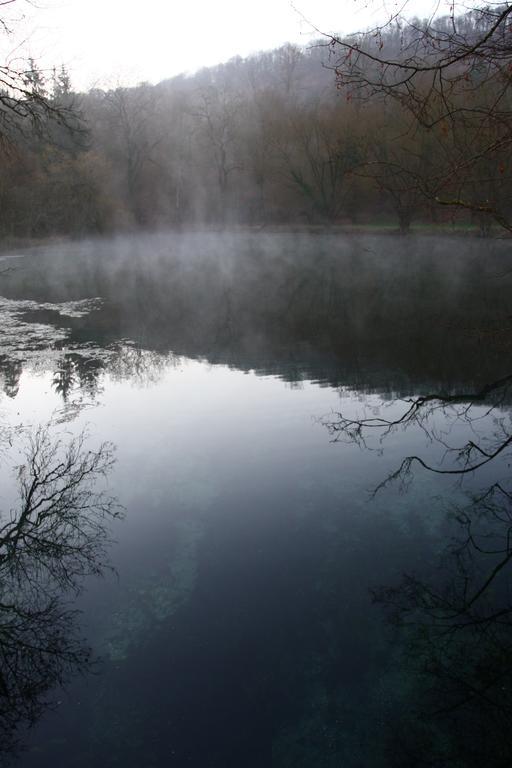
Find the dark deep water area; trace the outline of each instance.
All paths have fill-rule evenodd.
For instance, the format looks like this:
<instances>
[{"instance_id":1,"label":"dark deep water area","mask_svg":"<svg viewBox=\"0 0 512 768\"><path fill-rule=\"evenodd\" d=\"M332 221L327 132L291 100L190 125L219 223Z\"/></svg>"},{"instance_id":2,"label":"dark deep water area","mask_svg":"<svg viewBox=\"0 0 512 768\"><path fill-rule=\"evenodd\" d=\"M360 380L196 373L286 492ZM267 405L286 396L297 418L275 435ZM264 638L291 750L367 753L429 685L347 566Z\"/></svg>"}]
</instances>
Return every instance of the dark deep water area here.
<instances>
[{"instance_id":1,"label":"dark deep water area","mask_svg":"<svg viewBox=\"0 0 512 768\"><path fill-rule=\"evenodd\" d=\"M496 399L471 395L511 373L512 261L509 242L460 238L270 234L164 234L60 244L9 254L0 262L0 420L11 432L1 453L1 511L16 507L16 468L24 435L42 424L63 441L87 428L87 444L113 443L117 456L107 484L124 509L123 519L113 520L108 558L114 570L84 580L82 594L62 597L80 610L76 631L95 659L92 669L81 675L68 668L60 686L50 686L31 729L20 713L18 749L0 750L0 760L20 768L73 767L322 768L511 765L512 656L506 621L511 590L507 569L501 566L486 595L478 589L500 562L495 525L512 526L506 494L500 508L474 501L509 478L507 452L463 477L439 474L414 465L410 474L371 492L413 453L435 467L454 467L459 457L446 450L472 441L488 450L510 434L510 395L503 387ZM440 393L454 400L414 422L362 435L336 430L341 418L399 418L411 397ZM466 564L468 518L489 546L475 547ZM462 608L453 608L463 587Z\"/></svg>"}]
</instances>

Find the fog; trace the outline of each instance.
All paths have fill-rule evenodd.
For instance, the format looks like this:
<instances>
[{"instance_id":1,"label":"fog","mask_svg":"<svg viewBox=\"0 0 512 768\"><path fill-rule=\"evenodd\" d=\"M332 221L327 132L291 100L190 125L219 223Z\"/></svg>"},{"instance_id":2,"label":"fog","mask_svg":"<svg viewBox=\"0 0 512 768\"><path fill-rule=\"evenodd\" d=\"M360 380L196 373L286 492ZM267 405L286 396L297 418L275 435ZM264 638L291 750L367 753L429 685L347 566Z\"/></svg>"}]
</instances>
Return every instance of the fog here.
<instances>
[{"instance_id":1,"label":"fog","mask_svg":"<svg viewBox=\"0 0 512 768\"><path fill-rule=\"evenodd\" d=\"M446 768L508 768L512 762L512 580L510 297L512 277L512 141L510 5L414 4L403 6L263 3L255 8L165 4L51 4L44 29L35 6L17 1L0 5L0 35L14 47L0 70L0 763L18 768L184 768ZM52 48L53 61L17 42L34 21L38 31L29 42ZM322 24L335 24L343 13L341 33L323 35ZM80 22L86 53L72 26Z\"/></svg>"},{"instance_id":2,"label":"fog","mask_svg":"<svg viewBox=\"0 0 512 768\"><path fill-rule=\"evenodd\" d=\"M507 227L511 195L507 141L494 138L503 128L502 105L484 119L492 104L501 105L500 82L488 77L476 90L457 74L450 121L437 96L427 119L414 122L414 104L421 102L425 85L420 82L409 107L399 92L392 108L383 98L370 96L373 73L369 65L342 73L343 43L323 37L309 47L289 44L183 75L129 87L114 83L82 93L74 86L73 71L57 62L55 68L43 69L32 58L23 73L13 69L9 76L14 99L0 110L0 127L4 142L0 150L2 218L0 223L2 238L75 237L136 230L253 227L341 227L349 230L370 228L471 233L484 236ZM417 27L413 24L398 35L398 27L385 27L381 33L382 51L393 60L414 45ZM460 34L472 39L486 22L467 12L459 17ZM450 16L436 21L443 41L451 31ZM362 37L358 46L368 45L371 58L375 37Z\"/></svg>"},{"instance_id":3,"label":"fog","mask_svg":"<svg viewBox=\"0 0 512 768\"><path fill-rule=\"evenodd\" d=\"M267 375L276 374L293 383L313 379L326 384L398 395L413 392L473 389L507 373L506 340L509 286L507 245L498 240L490 247L477 240L453 240L438 237L405 239L399 237L281 234L193 234L138 235L35 248L3 278L4 316L13 312L20 324L10 332L14 342L3 362L6 377L11 363L23 364L33 345L39 356L51 336L45 325L41 341L34 338L33 323L54 326L53 352L63 348L80 365L81 345L94 345L102 350L96 365L100 375L104 347L113 349L127 339L141 349L205 360ZM84 365L93 367L93 356L88 349ZM30 331L27 341L21 333L21 323Z\"/></svg>"}]
</instances>

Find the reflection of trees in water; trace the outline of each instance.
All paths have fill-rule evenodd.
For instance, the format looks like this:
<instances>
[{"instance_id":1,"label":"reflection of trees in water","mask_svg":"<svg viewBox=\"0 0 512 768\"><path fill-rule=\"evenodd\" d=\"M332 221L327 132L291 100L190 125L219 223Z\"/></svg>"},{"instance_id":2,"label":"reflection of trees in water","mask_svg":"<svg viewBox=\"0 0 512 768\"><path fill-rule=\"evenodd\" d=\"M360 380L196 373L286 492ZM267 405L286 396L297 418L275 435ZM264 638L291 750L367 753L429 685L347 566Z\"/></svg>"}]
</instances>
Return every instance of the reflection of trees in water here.
<instances>
[{"instance_id":1,"label":"reflection of trees in water","mask_svg":"<svg viewBox=\"0 0 512 768\"><path fill-rule=\"evenodd\" d=\"M399 480L403 486L410 479L413 468L417 465L433 473L461 478L465 475L472 475L479 469L504 456L512 444L512 431L509 414L505 411L500 412L500 407L509 402L512 378L510 374L474 392L445 394L430 394L406 399L402 410L398 416L389 418L381 415L381 409L374 409L372 415L361 418L348 417L341 413L323 422L335 441L349 441L368 449L371 436L377 435L380 444L399 429L407 430L415 427L421 429L430 440L442 449L440 461L436 466L417 455L406 456L394 471L379 484L377 491L393 481ZM460 444L453 445L449 443L449 434L456 426L464 429L470 436Z\"/></svg>"},{"instance_id":2,"label":"reflection of trees in water","mask_svg":"<svg viewBox=\"0 0 512 768\"><path fill-rule=\"evenodd\" d=\"M79 593L82 578L90 574L99 574L106 568L109 539L109 521L121 513L114 498L97 484L109 474L113 464L113 448L105 443L96 451L86 450L84 434L64 444L51 438L49 430L40 428L31 439L25 457L25 462L18 470L19 503L17 508L0 516L0 753L13 750L22 727L35 721L44 710L48 694L74 670L85 670L89 662L89 653L76 634L76 612L67 604L66 595Z\"/></svg>"},{"instance_id":3,"label":"reflection of trees in water","mask_svg":"<svg viewBox=\"0 0 512 768\"><path fill-rule=\"evenodd\" d=\"M9 398L15 398L18 392L20 379L23 369L21 362L17 360L11 360L6 356L2 356L0 359L0 386Z\"/></svg>"},{"instance_id":4,"label":"reflection of trees in water","mask_svg":"<svg viewBox=\"0 0 512 768\"><path fill-rule=\"evenodd\" d=\"M104 350L94 350L88 349L51 354L42 360L39 352L33 360L29 358L23 362L6 358L0 361L0 390L13 399L18 394L20 378L24 370L39 370L52 369L52 377L51 384L53 391L61 397L64 405L61 415L63 421L66 414L76 415L77 411L94 404L102 390L102 378L105 374L117 381L129 380L138 386L145 387L157 383L169 367L175 367L181 364L182 360L171 353L164 354L156 351L145 350L131 344L118 344Z\"/></svg>"},{"instance_id":5,"label":"reflection of trees in water","mask_svg":"<svg viewBox=\"0 0 512 768\"><path fill-rule=\"evenodd\" d=\"M79 351L60 354L53 365L52 387L55 392L62 397L65 406L78 405L80 401L84 405L95 401L101 389L101 376L105 368L105 360L101 357L96 357L90 354L83 354Z\"/></svg>"},{"instance_id":6,"label":"reflection of trees in water","mask_svg":"<svg viewBox=\"0 0 512 768\"><path fill-rule=\"evenodd\" d=\"M107 369L108 374L115 380L129 380L142 387L149 386L158 382L168 368L180 366L181 360L171 353L163 354L155 351L147 350L131 345L121 345L110 360Z\"/></svg>"},{"instance_id":7,"label":"reflection of trees in water","mask_svg":"<svg viewBox=\"0 0 512 768\"><path fill-rule=\"evenodd\" d=\"M58 368L54 372L52 382L52 387L56 393L61 395L66 404L70 393L76 385L76 370L77 366L75 361L71 355L65 355L61 360Z\"/></svg>"},{"instance_id":8,"label":"reflection of trees in water","mask_svg":"<svg viewBox=\"0 0 512 768\"><path fill-rule=\"evenodd\" d=\"M439 571L427 579L406 575L398 586L376 589L374 599L388 608L392 620L400 629L405 640L404 663L411 681L399 716L393 720L388 744L394 756L392 765L459 766L509 766L512 760L512 600L510 593L510 574L507 567L512 557L512 495L498 484L473 498L469 506L454 513L460 532L443 553Z\"/></svg>"},{"instance_id":9,"label":"reflection of trees in water","mask_svg":"<svg viewBox=\"0 0 512 768\"><path fill-rule=\"evenodd\" d=\"M74 402L81 401L85 404L95 401L102 388L101 378L106 374L116 381L128 380L140 387L149 386L158 382L168 367L179 365L180 360L170 353L166 354L143 349L129 344L118 344L104 351L97 358L80 354L80 352L66 353L58 359L57 367L54 371L52 383L54 391L62 396L65 405L71 406L71 395L75 394Z\"/></svg>"},{"instance_id":10,"label":"reflection of trees in water","mask_svg":"<svg viewBox=\"0 0 512 768\"><path fill-rule=\"evenodd\" d=\"M479 244L465 240L432 238L403 242L395 238L232 234L228 236L155 236L77 245L75 254L53 248L25 265L24 274L14 274L5 288L12 302L32 297L31 322L56 324L51 333L39 334L39 349L64 345L91 358L93 346L102 354L128 339L142 349L200 359L297 380L316 379L365 391L400 392L451 389L461 384L472 386L505 374L510 329L508 256L503 243ZM79 296L103 296L104 302L86 315L64 317L36 311L37 301L68 301ZM27 313L23 315L27 340L21 352L23 359L31 339Z\"/></svg>"},{"instance_id":11,"label":"reflection of trees in water","mask_svg":"<svg viewBox=\"0 0 512 768\"><path fill-rule=\"evenodd\" d=\"M417 455L405 457L376 490L394 481L407 485L415 467L460 479L471 476L478 480L484 467L487 474L493 462L499 479L486 484L483 489L472 493L468 504L449 513L457 532L441 554L438 570L426 575L406 574L399 585L375 589L373 598L388 609L390 618L402 631L404 668L409 682L389 726L390 764L398 766L509 766L512 761L512 585L510 566L512 559L512 490L509 479L509 451L512 441L509 415L499 409L508 399L512 378L508 376L472 394L426 395L407 400L400 415L388 419L378 411L358 420L340 415L326 424L334 440L347 440L371 449L372 435L378 434L379 446L398 429L421 428L441 453L438 464ZM467 431L461 442L451 445L448 437L454 425Z\"/></svg>"}]
</instances>

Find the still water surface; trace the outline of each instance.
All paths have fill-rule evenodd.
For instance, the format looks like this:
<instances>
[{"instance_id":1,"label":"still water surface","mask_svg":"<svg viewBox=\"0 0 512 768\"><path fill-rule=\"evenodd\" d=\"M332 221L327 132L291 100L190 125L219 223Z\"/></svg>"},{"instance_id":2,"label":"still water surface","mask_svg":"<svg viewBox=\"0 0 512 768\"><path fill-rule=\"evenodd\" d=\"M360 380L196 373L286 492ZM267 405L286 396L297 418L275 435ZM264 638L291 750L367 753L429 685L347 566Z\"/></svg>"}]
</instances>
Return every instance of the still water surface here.
<instances>
[{"instance_id":1,"label":"still water surface","mask_svg":"<svg viewBox=\"0 0 512 768\"><path fill-rule=\"evenodd\" d=\"M66 676L66 685L45 696L50 704L27 733L20 722L21 751L10 757L18 768L109 766L148 768L172 765L221 768L473 765L460 736L475 716L467 706L430 718L445 694L424 675L423 653L372 599L372 590L400 584L404 574L443 579L443 552L458 527L450 513L473 493L507 476L506 464L492 465L458 483L452 478L417 469L407 490L394 482L373 497L370 492L410 454L418 454L437 466L443 452L429 429L451 444L463 444L469 427L450 413L436 413L427 431L416 425L358 446L351 439L335 441L326 426L340 412L352 419L378 413L392 419L403 412L403 399L425 393L469 393L509 373L510 261L505 243L456 239L344 238L337 236L196 234L93 241L35 248L3 263L13 269L0 275L1 423L34 427L51 422L52 435L74 435L86 427L91 448L107 440L116 446L116 464L107 483L126 511L123 519L114 522L109 557L115 572L88 579L78 600L80 633L98 661L92 674ZM16 439L3 460L2 508L7 509L15 496ZM489 437L497 422L484 404L476 408L479 434ZM507 739L488 765L506 765ZM509 419L506 396L498 408L505 429Z\"/></svg>"}]
</instances>

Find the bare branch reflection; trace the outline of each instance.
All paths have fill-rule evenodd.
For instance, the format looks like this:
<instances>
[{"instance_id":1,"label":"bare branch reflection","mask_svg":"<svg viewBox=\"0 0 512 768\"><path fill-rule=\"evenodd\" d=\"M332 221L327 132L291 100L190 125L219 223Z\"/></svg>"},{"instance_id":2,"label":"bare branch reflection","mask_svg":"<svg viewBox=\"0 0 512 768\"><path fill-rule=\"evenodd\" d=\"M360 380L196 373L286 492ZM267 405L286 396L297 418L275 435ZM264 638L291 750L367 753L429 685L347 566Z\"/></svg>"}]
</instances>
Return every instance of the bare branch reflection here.
<instances>
[{"instance_id":1,"label":"bare branch reflection","mask_svg":"<svg viewBox=\"0 0 512 768\"><path fill-rule=\"evenodd\" d=\"M393 753L392 765L451 766L507 766L512 760L512 604L509 564L512 557L512 493L498 483L472 498L468 506L453 513L459 532L440 557L439 570L424 578L406 574L398 586L375 589L373 599L387 607L391 621L400 629L404 652L403 670L411 682L389 730L389 746Z\"/></svg>"},{"instance_id":2,"label":"bare branch reflection","mask_svg":"<svg viewBox=\"0 0 512 768\"><path fill-rule=\"evenodd\" d=\"M371 416L366 414L360 418L349 418L340 412L322 422L335 442L349 442L364 448L371 448L370 439L376 436L381 449L387 439L398 430L419 429L442 450L439 464L433 464L417 454L404 457L398 467L387 475L374 490L374 494L395 480L405 487L410 480L412 471L415 465L436 474L460 477L471 474L504 455L512 444L512 431L507 410L499 410L509 402L512 382L512 376L508 375L473 393L429 394L403 400L404 407L398 415L390 418L381 415L381 409L374 409ZM447 440L447 434L454 429L454 425L463 426L470 437L462 443L452 445ZM436 420L442 424L441 429L436 425ZM479 429L481 422L484 428Z\"/></svg>"},{"instance_id":3,"label":"bare branch reflection","mask_svg":"<svg viewBox=\"0 0 512 768\"><path fill-rule=\"evenodd\" d=\"M362 418L350 418L341 413L324 422L333 440L353 443L365 449L377 445L382 452L398 430L423 430L433 459L418 455L405 456L374 489L374 494L396 480L402 490L412 478L415 466L434 474L462 478L472 475L474 488L465 505L449 511L447 523L450 533L447 541L441 540L438 566L433 568L419 562L416 572L404 574L399 584L377 587L372 593L375 602L384 606L393 625L397 628L400 651L399 674L407 681L394 706L387 731L388 763L394 766L509 766L512 761L512 578L512 494L508 459L512 441L512 430L509 411L511 376L506 376L476 391L429 394L389 403L390 416L385 413L386 406L366 412Z\"/></svg>"},{"instance_id":4,"label":"bare branch reflection","mask_svg":"<svg viewBox=\"0 0 512 768\"><path fill-rule=\"evenodd\" d=\"M99 485L106 479L114 463L113 446L107 443L93 451L86 448L87 434L83 433L67 443L54 439L47 427L38 429L28 442L24 463L17 470L19 502L9 513L0 515L0 754L14 751L24 726L34 722L46 708L51 690L66 679L74 671L85 671L90 663L90 652L77 635L77 612L68 603L68 596L79 593L84 576L101 573L108 566L107 555L111 519L121 516L122 511L115 498Z\"/></svg>"}]
</instances>

